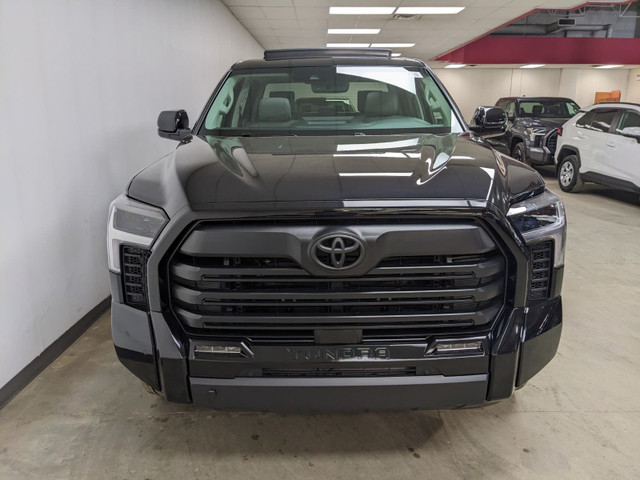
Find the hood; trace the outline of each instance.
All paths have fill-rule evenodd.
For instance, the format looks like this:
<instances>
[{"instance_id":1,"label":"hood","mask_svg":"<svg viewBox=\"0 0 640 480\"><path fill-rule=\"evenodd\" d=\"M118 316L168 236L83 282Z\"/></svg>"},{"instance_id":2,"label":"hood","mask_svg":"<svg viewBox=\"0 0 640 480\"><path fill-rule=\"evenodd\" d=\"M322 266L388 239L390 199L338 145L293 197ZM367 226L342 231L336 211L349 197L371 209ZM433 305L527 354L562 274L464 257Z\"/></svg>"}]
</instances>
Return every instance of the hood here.
<instances>
[{"instance_id":1,"label":"hood","mask_svg":"<svg viewBox=\"0 0 640 480\"><path fill-rule=\"evenodd\" d=\"M549 130L556 129L563 126L570 118L527 118L522 120L522 125L529 128L536 127L543 127Z\"/></svg>"},{"instance_id":2,"label":"hood","mask_svg":"<svg viewBox=\"0 0 640 480\"><path fill-rule=\"evenodd\" d=\"M273 204L319 202L343 206L345 201L364 200L454 199L488 201L502 207L517 198L545 187L542 178L532 169L491 149L483 140L465 133L438 135L343 136L225 137L190 137L181 143L175 151L139 173L131 182L128 192L129 197L164 208L170 216L187 206L194 210L214 210L222 204L256 202Z\"/></svg>"}]
</instances>

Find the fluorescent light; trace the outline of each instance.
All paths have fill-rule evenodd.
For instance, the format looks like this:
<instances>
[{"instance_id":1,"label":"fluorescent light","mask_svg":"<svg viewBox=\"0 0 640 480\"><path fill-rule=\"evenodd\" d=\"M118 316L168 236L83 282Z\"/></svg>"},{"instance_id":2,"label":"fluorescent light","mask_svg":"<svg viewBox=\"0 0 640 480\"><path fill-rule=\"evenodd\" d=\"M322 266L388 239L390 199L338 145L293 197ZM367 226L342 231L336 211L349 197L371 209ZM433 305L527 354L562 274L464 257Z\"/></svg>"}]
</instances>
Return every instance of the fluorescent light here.
<instances>
[{"instance_id":1,"label":"fluorescent light","mask_svg":"<svg viewBox=\"0 0 640 480\"><path fill-rule=\"evenodd\" d=\"M370 46L370 44L368 43L328 43L327 42L326 47L331 48L366 48Z\"/></svg>"},{"instance_id":2,"label":"fluorescent light","mask_svg":"<svg viewBox=\"0 0 640 480\"><path fill-rule=\"evenodd\" d=\"M595 68L600 69L604 69L619 68L624 66L622 65L600 65L595 67Z\"/></svg>"},{"instance_id":3,"label":"fluorescent light","mask_svg":"<svg viewBox=\"0 0 640 480\"><path fill-rule=\"evenodd\" d=\"M339 172L339 177L410 177L414 174L411 172L379 172L347 173Z\"/></svg>"},{"instance_id":4,"label":"fluorescent light","mask_svg":"<svg viewBox=\"0 0 640 480\"><path fill-rule=\"evenodd\" d=\"M399 53L392 53L392 55L391 53L392 57L399 57L403 54Z\"/></svg>"},{"instance_id":5,"label":"fluorescent light","mask_svg":"<svg viewBox=\"0 0 640 480\"><path fill-rule=\"evenodd\" d=\"M525 69L529 69L538 68L546 66L545 64L528 64L530 65L526 65L519 67Z\"/></svg>"},{"instance_id":6,"label":"fluorescent light","mask_svg":"<svg viewBox=\"0 0 640 480\"><path fill-rule=\"evenodd\" d=\"M367 28L360 29L356 28L352 29L345 29L332 28L328 29L328 34L378 34L381 30L377 28L365 29Z\"/></svg>"},{"instance_id":7,"label":"fluorescent light","mask_svg":"<svg viewBox=\"0 0 640 480\"><path fill-rule=\"evenodd\" d=\"M330 7L330 14L343 15L389 15L393 13L396 7Z\"/></svg>"},{"instance_id":8,"label":"fluorescent light","mask_svg":"<svg viewBox=\"0 0 640 480\"><path fill-rule=\"evenodd\" d=\"M414 47L416 43L372 43L371 46L373 48L407 48Z\"/></svg>"},{"instance_id":9,"label":"fluorescent light","mask_svg":"<svg viewBox=\"0 0 640 480\"><path fill-rule=\"evenodd\" d=\"M419 15L442 14L456 14L462 11L466 7L399 7L395 13L398 14Z\"/></svg>"},{"instance_id":10,"label":"fluorescent light","mask_svg":"<svg viewBox=\"0 0 640 480\"><path fill-rule=\"evenodd\" d=\"M449 68L454 69L462 68L468 65L464 64L448 64L450 65L446 65L445 68Z\"/></svg>"}]
</instances>

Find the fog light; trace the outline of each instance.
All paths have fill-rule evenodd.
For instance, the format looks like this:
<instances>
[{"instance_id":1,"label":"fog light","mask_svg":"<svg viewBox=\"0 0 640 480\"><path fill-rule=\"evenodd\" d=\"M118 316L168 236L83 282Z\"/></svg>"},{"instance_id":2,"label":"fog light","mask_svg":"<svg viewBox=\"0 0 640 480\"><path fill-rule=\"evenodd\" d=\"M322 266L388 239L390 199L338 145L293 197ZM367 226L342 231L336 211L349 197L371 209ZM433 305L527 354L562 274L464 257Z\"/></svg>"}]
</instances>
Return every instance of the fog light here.
<instances>
[{"instance_id":1,"label":"fog light","mask_svg":"<svg viewBox=\"0 0 640 480\"><path fill-rule=\"evenodd\" d=\"M241 355L242 351L240 346L216 345L195 345L195 354L212 354L235 355Z\"/></svg>"},{"instance_id":2,"label":"fog light","mask_svg":"<svg viewBox=\"0 0 640 480\"><path fill-rule=\"evenodd\" d=\"M471 340L469 341L460 341L442 342L438 342L435 348L435 354L457 354L461 353L465 354L472 353L483 353L483 344L481 340Z\"/></svg>"}]
</instances>

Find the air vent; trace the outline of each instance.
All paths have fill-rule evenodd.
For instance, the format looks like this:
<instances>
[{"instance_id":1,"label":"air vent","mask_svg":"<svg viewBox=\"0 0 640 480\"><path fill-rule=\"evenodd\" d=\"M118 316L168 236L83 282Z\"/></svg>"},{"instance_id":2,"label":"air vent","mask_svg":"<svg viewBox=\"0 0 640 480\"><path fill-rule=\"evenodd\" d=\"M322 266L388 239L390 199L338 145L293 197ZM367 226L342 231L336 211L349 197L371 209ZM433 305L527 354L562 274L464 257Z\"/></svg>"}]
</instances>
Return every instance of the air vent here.
<instances>
[{"instance_id":1,"label":"air vent","mask_svg":"<svg viewBox=\"0 0 640 480\"><path fill-rule=\"evenodd\" d=\"M571 26L575 26L576 24L576 19L574 18L559 18L557 22L558 26L562 27Z\"/></svg>"},{"instance_id":2,"label":"air vent","mask_svg":"<svg viewBox=\"0 0 640 480\"><path fill-rule=\"evenodd\" d=\"M393 20L420 20L422 17L422 15L410 14L394 14L392 17Z\"/></svg>"},{"instance_id":3,"label":"air vent","mask_svg":"<svg viewBox=\"0 0 640 480\"><path fill-rule=\"evenodd\" d=\"M541 299L549 297L551 282L552 260L552 252L553 242L542 242L531 247L532 258L531 277L531 282L529 296L530 299Z\"/></svg>"},{"instance_id":4,"label":"air vent","mask_svg":"<svg viewBox=\"0 0 640 480\"><path fill-rule=\"evenodd\" d=\"M145 282L146 268L146 262L148 251L137 247L122 246L122 261L123 283L125 302L128 305L138 309L145 310L147 305Z\"/></svg>"}]
</instances>

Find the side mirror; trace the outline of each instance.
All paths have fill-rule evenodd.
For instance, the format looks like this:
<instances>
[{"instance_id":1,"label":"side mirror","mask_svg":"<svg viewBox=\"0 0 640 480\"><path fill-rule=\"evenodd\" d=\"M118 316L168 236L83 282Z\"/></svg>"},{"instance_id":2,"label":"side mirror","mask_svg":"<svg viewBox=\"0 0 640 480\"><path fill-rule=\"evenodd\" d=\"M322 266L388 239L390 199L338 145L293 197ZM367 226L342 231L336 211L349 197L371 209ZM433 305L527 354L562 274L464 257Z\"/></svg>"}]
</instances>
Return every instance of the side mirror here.
<instances>
[{"instance_id":1,"label":"side mirror","mask_svg":"<svg viewBox=\"0 0 640 480\"><path fill-rule=\"evenodd\" d=\"M171 111L164 111L159 114L157 122L159 137L180 141L192 133L189 127L189 119L186 110L173 110Z\"/></svg>"},{"instance_id":2,"label":"side mirror","mask_svg":"<svg viewBox=\"0 0 640 480\"><path fill-rule=\"evenodd\" d=\"M633 138L639 143L640 143L640 127L625 127L621 132L622 135L626 137Z\"/></svg>"},{"instance_id":3,"label":"side mirror","mask_svg":"<svg viewBox=\"0 0 640 480\"><path fill-rule=\"evenodd\" d=\"M497 134L505 131L507 123L507 114L505 110L499 107L479 106L473 114L472 123L470 127L472 131L481 134Z\"/></svg>"}]
</instances>

